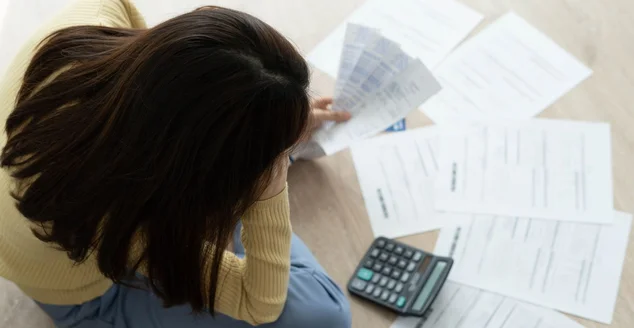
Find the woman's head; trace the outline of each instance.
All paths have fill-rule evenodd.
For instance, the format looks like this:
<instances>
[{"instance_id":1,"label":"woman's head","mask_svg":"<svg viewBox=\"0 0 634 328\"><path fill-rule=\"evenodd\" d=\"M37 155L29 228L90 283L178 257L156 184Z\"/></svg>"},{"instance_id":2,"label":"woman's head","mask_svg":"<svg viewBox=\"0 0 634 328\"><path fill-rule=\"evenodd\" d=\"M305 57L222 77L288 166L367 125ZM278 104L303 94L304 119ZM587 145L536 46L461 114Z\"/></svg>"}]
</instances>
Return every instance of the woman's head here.
<instances>
[{"instance_id":1,"label":"woman's head","mask_svg":"<svg viewBox=\"0 0 634 328\"><path fill-rule=\"evenodd\" d=\"M17 181L15 192L18 208L25 217L46 227L45 233L37 232L41 239L60 245L74 261L83 261L93 250L103 274L117 281L124 278L133 264L146 266L155 290L168 304L190 303L197 312L207 301L201 293L202 267L212 257L211 282L216 281L221 252L210 253L209 243L224 249L239 217L257 198L267 184L273 164L299 141L306 128L310 108L308 94L309 72L305 62L292 45L271 27L248 14L221 8L206 8L177 17L148 30L135 30L88 26L68 28L55 33L45 40L28 68L15 108L6 125L9 139L2 153L2 165L10 170ZM134 238L146 244L142 257L136 259L130 252ZM213 286L209 304L213 305Z\"/></svg>"}]
</instances>

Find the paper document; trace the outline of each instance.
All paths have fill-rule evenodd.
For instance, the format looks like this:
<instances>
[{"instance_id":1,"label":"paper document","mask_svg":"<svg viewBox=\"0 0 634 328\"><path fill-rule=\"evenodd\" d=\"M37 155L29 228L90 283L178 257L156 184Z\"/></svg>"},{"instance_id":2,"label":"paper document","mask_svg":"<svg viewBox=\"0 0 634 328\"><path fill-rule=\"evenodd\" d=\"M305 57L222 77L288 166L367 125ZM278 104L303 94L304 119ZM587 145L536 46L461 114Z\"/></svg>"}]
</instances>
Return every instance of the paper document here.
<instances>
[{"instance_id":1,"label":"paper document","mask_svg":"<svg viewBox=\"0 0 634 328\"><path fill-rule=\"evenodd\" d=\"M299 150L296 156L306 158L333 154L349 146L354 142L379 133L403 118L422 103L440 90L440 85L421 61L410 57L401 50L398 44L376 33L374 29L350 23L346 32L346 45L343 50L339 74L336 84L332 110L346 110L353 116L349 121L336 124L326 124L313 134L312 143Z\"/></svg>"},{"instance_id":2,"label":"paper document","mask_svg":"<svg viewBox=\"0 0 634 328\"><path fill-rule=\"evenodd\" d=\"M433 205L434 181L438 171L438 127L427 127L375 137L357 143L350 147L362 193L374 235L394 238L429 231L457 221L453 218L461 215L445 214L441 215L436 212Z\"/></svg>"},{"instance_id":3,"label":"paper document","mask_svg":"<svg viewBox=\"0 0 634 328\"><path fill-rule=\"evenodd\" d=\"M485 29L459 46L434 72L444 89L421 108L435 123L442 124L456 122L478 122L515 119L523 119L535 116L579 83L591 75L591 70L585 66L547 37L514 13L510 13L500 18Z\"/></svg>"},{"instance_id":4,"label":"paper document","mask_svg":"<svg viewBox=\"0 0 634 328\"><path fill-rule=\"evenodd\" d=\"M409 56L420 59L426 66L432 68L438 65L457 44L468 35L471 30L481 21L482 15L454 0L395 0L391 1L377 0L368 0L342 23L308 55L308 60L318 68L334 77L338 75L339 64L345 36L347 23L353 23L368 26L378 29L381 34L399 44Z\"/></svg>"},{"instance_id":5,"label":"paper document","mask_svg":"<svg viewBox=\"0 0 634 328\"><path fill-rule=\"evenodd\" d=\"M632 218L630 214L614 211L613 225L605 225L507 217L475 216L459 226L442 229L434 251L438 255L452 256L455 262L448 279L466 284L605 323L611 322L619 286Z\"/></svg>"},{"instance_id":6,"label":"paper document","mask_svg":"<svg viewBox=\"0 0 634 328\"><path fill-rule=\"evenodd\" d=\"M432 306L433 310L427 319L423 321L416 317L400 317L392 324L390 328L582 328L582 325L558 312L506 297L479 289L447 281Z\"/></svg>"},{"instance_id":7,"label":"paper document","mask_svg":"<svg viewBox=\"0 0 634 328\"><path fill-rule=\"evenodd\" d=\"M479 213L601 223L611 223L613 207L613 195L610 129L608 123L594 123L544 119L531 120L498 125L494 124L453 130L441 138L440 172L436 181L435 204L438 210L457 212Z\"/></svg>"}]
</instances>

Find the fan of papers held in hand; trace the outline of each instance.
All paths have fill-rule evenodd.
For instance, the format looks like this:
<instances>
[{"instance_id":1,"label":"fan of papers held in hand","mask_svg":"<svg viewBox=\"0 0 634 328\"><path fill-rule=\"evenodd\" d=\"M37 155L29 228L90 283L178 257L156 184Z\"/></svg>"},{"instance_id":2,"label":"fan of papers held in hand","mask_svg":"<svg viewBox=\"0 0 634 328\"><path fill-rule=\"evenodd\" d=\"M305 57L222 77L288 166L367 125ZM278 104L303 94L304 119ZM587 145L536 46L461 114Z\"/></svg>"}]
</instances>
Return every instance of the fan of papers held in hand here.
<instances>
[{"instance_id":1,"label":"fan of papers held in hand","mask_svg":"<svg viewBox=\"0 0 634 328\"><path fill-rule=\"evenodd\" d=\"M335 89L332 109L336 111L344 110L352 113L352 120L337 124L324 124L314 135L311 141L297 151L296 157L311 158L332 154L345 148L355 141L377 134L402 119L412 110L442 89L427 67L418 59L413 58L403 51L397 43L383 36L375 29L353 24L348 24L346 31Z\"/></svg>"}]
</instances>

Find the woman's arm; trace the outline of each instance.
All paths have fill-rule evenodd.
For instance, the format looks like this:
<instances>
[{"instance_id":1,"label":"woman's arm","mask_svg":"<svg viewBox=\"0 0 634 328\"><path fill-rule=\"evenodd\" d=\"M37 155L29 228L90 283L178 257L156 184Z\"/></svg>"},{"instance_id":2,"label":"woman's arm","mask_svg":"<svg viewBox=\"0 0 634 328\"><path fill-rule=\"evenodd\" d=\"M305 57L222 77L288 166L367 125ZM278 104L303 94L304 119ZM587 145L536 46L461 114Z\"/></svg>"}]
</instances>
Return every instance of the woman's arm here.
<instances>
[{"instance_id":1,"label":"woman's arm","mask_svg":"<svg viewBox=\"0 0 634 328\"><path fill-rule=\"evenodd\" d=\"M274 322L280 315L284 307L287 295L290 270L290 261L291 229L287 188L271 199L257 202L247 211L242 219L243 225L241 238L245 249L246 256L242 259L238 258L235 254L225 251L220 271L217 288L215 310L237 319L243 320L253 325Z\"/></svg>"}]
</instances>

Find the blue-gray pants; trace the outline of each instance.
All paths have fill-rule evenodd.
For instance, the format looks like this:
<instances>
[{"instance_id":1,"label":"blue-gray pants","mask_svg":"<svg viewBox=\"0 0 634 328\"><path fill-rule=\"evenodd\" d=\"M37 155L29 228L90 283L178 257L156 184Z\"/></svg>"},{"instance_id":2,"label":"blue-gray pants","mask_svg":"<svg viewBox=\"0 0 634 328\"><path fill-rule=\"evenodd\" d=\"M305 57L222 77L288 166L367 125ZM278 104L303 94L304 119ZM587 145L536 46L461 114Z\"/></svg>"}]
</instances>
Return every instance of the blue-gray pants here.
<instances>
[{"instance_id":1,"label":"blue-gray pants","mask_svg":"<svg viewBox=\"0 0 634 328\"><path fill-rule=\"evenodd\" d=\"M131 288L120 285L113 285L103 296L80 305L67 306L39 304L42 308L54 321L58 328L156 328L160 327L199 328L244 328L253 326L218 313L213 319L209 314L193 316L188 305L163 308L161 300L149 291ZM274 328L343 328L351 326L349 303L340 289L326 274L305 244L297 236L293 234L291 250L291 269L287 300L282 314L276 322L260 326ZM238 256L245 256L238 232L234 237L235 251Z\"/></svg>"}]
</instances>

